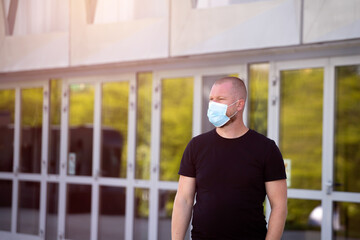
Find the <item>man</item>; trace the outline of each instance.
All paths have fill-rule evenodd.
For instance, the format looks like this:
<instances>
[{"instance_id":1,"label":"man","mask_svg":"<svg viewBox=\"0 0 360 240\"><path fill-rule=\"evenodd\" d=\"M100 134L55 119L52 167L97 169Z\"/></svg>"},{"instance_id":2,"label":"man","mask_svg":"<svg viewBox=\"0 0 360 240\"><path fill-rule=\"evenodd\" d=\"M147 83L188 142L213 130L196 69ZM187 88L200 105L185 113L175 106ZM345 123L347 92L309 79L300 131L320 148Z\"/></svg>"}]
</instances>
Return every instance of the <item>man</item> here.
<instances>
[{"instance_id":1,"label":"man","mask_svg":"<svg viewBox=\"0 0 360 240\"><path fill-rule=\"evenodd\" d=\"M172 218L172 240L183 240L191 218L193 227L191 233L193 240L204 239L261 239L271 240L280 239L283 232L287 211L287 191L285 170L282 156L275 142L256 132L246 127L243 121L243 113L247 95L245 85L241 79L234 77L225 77L215 82L210 93L208 114L209 120L217 128L193 138L189 143L184 152L179 171L180 175L178 189L175 199ZM267 229L263 209L264 196L267 195L271 206L271 213ZM196 192L196 204L193 203Z\"/></svg>"}]
</instances>

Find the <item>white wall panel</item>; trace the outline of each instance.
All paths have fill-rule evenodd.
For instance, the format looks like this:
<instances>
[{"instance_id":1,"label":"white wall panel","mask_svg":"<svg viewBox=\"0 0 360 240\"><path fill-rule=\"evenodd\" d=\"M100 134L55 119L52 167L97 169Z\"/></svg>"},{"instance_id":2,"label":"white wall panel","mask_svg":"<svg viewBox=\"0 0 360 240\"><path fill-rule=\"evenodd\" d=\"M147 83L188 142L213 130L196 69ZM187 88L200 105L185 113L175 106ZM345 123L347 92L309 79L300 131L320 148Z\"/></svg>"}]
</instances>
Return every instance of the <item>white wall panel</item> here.
<instances>
[{"instance_id":1,"label":"white wall panel","mask_svg":"<svg viewBox=\"0 0 360 240\"><path fill-rule=\"evenodd\" d=\"M304 0L304 12L303 35L303 43L309 43L329 41L351 39L360 37L360 0L347 0L343 1L335 0Z\"/></svg>"},{"instance_id":2,"label":"white wall panel","mask_svg":"<svg viewBox=\"0 0 360 240\"><path fill-rule=\"evenodd\" d=\"M300 43L300 17L301 5L299 0L267 0L248 2L221 7L202 9L197 9L192 7L191 1L181 1L173 0L172 5L171 28L171 55L175 56L229 51L293 45Z\"/></svg>"},{"instance_id":3,"label":"white wall panel","mask_svg":"<svg viewBox=\"0 0 360 240\"><path fill-rule=\"evenodd\" d=\"M168 13L169 11L168 0L163 1L162 12L154 17L143 18L106 24L88 24L86 20L86 10L85 1L71 0L71 66L107 63L135 60L142 60L168 57ZM154 3L159 0L150 0Z\"/></svg>"},{"instance_id":4,"label":"white wall panel","mask_svg":"<svg viewBox=\"0 0 360 240\"><path fill-rule=\"evenodd\" d=\"M67 67L69 62L69 33L60 31L54 32L12 35L6 35L6 25L5 18L6 20L5 12L3 8L4 4L0 4L0 72L5 72L29 70L42 69L46 68ZM66 1L63 2L66 6Z\"/></svg>"}]
</instances>

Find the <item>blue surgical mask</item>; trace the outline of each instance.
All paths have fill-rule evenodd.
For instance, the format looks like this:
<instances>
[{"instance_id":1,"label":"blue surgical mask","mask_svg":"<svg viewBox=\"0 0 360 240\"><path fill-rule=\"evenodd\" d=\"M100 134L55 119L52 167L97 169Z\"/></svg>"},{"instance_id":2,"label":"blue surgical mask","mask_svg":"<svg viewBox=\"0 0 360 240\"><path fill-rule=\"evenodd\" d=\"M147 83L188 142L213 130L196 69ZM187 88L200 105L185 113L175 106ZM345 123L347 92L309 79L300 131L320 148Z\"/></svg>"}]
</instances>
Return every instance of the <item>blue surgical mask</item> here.
<instances>
[{"instance_id":1,"label":"blue surgical mask","mask_svg":"<svg viewBox=\"0 0 360 240\"><path fill-rule=\"evenodd\" d=\"M234 104L240 100L238 100L233 103L229 105L224 104L215 102L214 101L210 101L209 104L207 115L210 122L216 127L220 127L226 124L232 117L236 115L238 111L237 111L232 115L229 118L226 114L227 110L228 107L233 105Z\"/></svg>"}]
</instances>

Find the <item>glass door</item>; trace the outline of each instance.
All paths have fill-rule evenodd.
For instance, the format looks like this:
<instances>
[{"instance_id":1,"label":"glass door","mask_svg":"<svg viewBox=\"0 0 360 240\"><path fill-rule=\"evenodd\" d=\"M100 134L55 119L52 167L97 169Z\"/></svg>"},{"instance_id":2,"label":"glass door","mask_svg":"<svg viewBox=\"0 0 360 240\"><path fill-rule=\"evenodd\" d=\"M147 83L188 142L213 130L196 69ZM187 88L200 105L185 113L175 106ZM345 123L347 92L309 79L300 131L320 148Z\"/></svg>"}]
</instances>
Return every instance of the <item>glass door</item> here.
<instances>
[{"instance_id":1,"label":"glass door","mask_svg":"<svg viewBox=\"0 0 360 240\"><path fill-rule=\"evenodd\" d=\"M322 167L322 158L323 148L322 144L323 134L323 116L324 68L319 64L300 67L296 64L296 68L291 66L284 66L278 65L277 77L271 85L277 87L275 90L276 95L272 96L271 104L278 107L278 128L277 141L282 153L287 169L287 174L288 178L287 183L289 189L288 214L284 235L284 239L320 239L321 233L321 221L315 213L321 209Z\"/></svg>"},{"instance_id":2,"label":"glass door","mask_svg":"<svg viewBox=\"0 0 360 240\"><path fill-rule=\"evenodd\" d=\"M333 170L332 182L328 182L328 191L331 191L332 201L330 207L333 213L333 220L332 239L338 240L341 239L360 239L360 178L359 174L360 166L360 92L360 57L354 58L340 58L331 60L331 68L332 72L331 77L335 87L334 108Z\"/></svg>"},{"instance_id":3,"label":"glass door","mask_svg":"<svg viewBox=\"0 0 360 240\"><path fill-rule=\"evenodd\" d=\"M268 135L277 142L283 155L287 171L288 197L288 214L283 239L360 239L359 231L355 226L359 226L360 208L359 179L358 175L359 169L359 121L360 69L359 65L353 64L342 66L331 65L332 59L321 59L308 61L276 63L272 65L273 69L269 84L269 126ZM344 58L337 61L344 64Z\"/></svg>"}]
</instances>

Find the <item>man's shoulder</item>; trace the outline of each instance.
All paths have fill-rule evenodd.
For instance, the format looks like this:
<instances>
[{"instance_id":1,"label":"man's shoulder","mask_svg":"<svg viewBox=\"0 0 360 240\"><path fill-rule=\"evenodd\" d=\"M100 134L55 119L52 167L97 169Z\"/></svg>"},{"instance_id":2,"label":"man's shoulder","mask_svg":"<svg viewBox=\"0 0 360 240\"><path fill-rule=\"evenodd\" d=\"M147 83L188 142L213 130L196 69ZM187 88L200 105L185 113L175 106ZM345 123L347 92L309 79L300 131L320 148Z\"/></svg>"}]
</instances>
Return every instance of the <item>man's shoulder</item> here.
<instances>
[{"instance_id":1,"label":"man's shoulder","mask_svg":"<svg viewBox=\"0 0 360 240\"><path fill-rule=\"evenodd\" d=\"M213 129L209 131L198 135L193 137L191 141L194 143L200 143L207 142L215 136L215 129Z\"/></svg>"},{"instance_id":2,"label":"man's shoulder","mask_svg":"<svg viewBox=\"0 0 360 240\"><path fill-rule=\"evenodd\" d=\"M249 135L251 140L256 142L259 143L268 144L274 142L274 141L261 133L258 132L252 129L249 129Z\"/></svg>"},{"instance_id":3,"label":"man's shoulder","mask_svg":"<svg viewBox=\"0 0 360 240\"><path fill-rule=\"evenodd\" d=\"M193 140L198 141L202 141L213 137L215 136L214 132L215 134L215 129L213 129L207 132L203 133L202 133L198 135L193 137Z\"/></svg>"}]
</instances>

